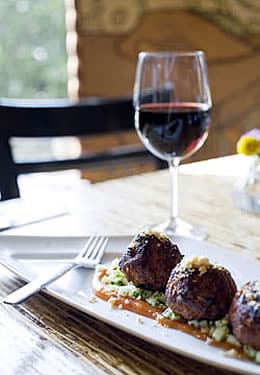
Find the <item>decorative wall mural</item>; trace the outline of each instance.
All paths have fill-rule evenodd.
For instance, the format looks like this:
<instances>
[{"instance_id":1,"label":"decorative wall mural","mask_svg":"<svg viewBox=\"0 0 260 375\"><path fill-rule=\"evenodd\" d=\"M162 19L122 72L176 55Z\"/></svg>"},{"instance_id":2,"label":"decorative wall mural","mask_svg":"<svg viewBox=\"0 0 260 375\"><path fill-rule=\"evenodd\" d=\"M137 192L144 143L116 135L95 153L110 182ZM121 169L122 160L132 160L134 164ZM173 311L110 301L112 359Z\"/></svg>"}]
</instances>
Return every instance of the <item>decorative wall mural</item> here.
<instances>
[{"instance_id":1,"label":"decorative wall mural","mask_svg":"<svg viewBox=\"0 0 260 375\"><path fill-rule=\"evenodd\" d=\"M69 92L72 98L96 95L115 96L132 94L137 54L142 50L183 50L200 49L205 51L209 67L209 75L213 98L212 128L206 145L195 157L201 159L235 152L236 142L242 132L253 127L260 127L260 0L75 0L75 8L77 15L77 21L74 26L70 25L68 29L68 35L77 33L77 42L69 60L74 61L76 52L79 63L76 71L70 77L71 87L76 87Z\"/></svg>"},{"instance_id":2,"label":"decorative wall mural","mask_svg":"<svg viewBox=\"0 0 260 375\"><path fill-rule=\"evenodd\" d=\"M138 26L143 15L149 12L173 10L184 10L197 12L202 15L210 19L221 27L237 35L250 35L254 40L254 35L260 35L260 0L161 0L132 0L128 1L124 0L82 0L77 2L80 10L79 25L81 32L88 34L98 33L107 34L119 34L132 32L134 28Z\"/></svg>"}]
</instances>

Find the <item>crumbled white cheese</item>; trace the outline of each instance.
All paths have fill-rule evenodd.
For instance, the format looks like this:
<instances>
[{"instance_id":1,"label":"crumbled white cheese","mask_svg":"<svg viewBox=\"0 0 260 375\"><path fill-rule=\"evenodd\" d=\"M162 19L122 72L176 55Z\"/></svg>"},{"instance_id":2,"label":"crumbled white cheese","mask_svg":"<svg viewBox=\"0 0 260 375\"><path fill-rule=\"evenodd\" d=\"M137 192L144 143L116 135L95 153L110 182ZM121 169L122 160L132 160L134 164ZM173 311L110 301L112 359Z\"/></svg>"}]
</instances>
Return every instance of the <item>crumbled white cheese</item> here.
<instances>
[{"instance_id":1,"label":"crumbled white cheese","mask_svg":"<svg viewBox=\"0 0 260 375\"><path fill-rule=\"evenodd\" d=\"M108 301L109 305L113 308L117 307L116 306L116 302L118 300L114 297L110 297Z\"/></svg>"},{"instance_id":2,"label":"crumbled white cheese","mask_svg":"<svg viewBox=\"0 0 260 375\"><path fill-rule=\"evenodd\" d=\"M103 272L101 271L107 270L107 266L100 264L99 263L96 267L96 271L99 272Z\"/></svg>"},{"instance_id":3,"label":"crumbled white cheese","mask_svg":"<svg viewBox=\"0 0 260 375\"><path fill-rule=\"evenodd\" d=\"M255 281L254 286L255 291L260 292L260 281Z\"/></svg>"},{"instance_id":4,"label":"crumbled white cheese","mask_svg":"<svg viewBox=\"0 0 260 375\"><path fill-rule=\"evenodd\" d=\"M97 301L97 299L95 295L92 295L88 300L88 302L93 303Z\"/></svg>"},{"instance_id":5,"label":"crumbled white cheese","mask_svg":"<svg viewBox=\"0 0 260 375\"><path fill-rule=\"evenodd\" d=\"M143 324L143 321L141 317L139 315L136 319L136 322L139 324Z\"/></svg>"},{"instance_id":6,"label":"crumbled white cheese","mask_svg":"<svg viewBox=\"0 0 260 375\"><path fill-rule=\"evenodd\" d=\"M239 354L237 350L232 348L232 349L225 351L224 350L224 355L230 357L236 358L239 357Z\"/></svg>"}]
</instances>

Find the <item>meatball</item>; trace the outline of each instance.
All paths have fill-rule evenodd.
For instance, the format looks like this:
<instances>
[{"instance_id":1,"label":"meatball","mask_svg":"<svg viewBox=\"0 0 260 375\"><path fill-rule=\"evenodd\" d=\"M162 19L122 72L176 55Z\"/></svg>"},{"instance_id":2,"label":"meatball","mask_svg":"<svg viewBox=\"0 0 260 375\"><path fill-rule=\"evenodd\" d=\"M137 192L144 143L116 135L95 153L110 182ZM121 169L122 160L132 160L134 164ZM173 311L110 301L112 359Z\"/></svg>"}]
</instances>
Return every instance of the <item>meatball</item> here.
<instances>
[{"instance_id":1,"label":"meatball","mask_svg":"<svg viewBox=\"0 0 260 375\"><path fill-rule=\"evenodd\" d=\"M216 320L222 318L227 313L233 298L236 292L236 285L229 271L220 266L210 264L208 258L200 258L194 257L193 259L183 262L174 269L171 274L166 287L166 303L173 311L179 314L186 320Z\"/></svg>"},{"instance_id":2,"label":"meatball","mask_svg":"<svg viewBox=\"0 0 260 375\"><path fill-rule=\"evenodd\" d=\"M260 349L260 281L252 281L245 284L236 294L234 298L230 307L229 313L229 317L233 332L233 333L239 340L243 344L252 346L256 348L256 349Z\"/></svg>"},{"instance_id":3,"label":"meatball","mask_svg":"<svg viewBox=\"0 0 260 375\"><path fill-rule=\"evenodd\" d=\"M173 244L169 238L163 233L149 231L151 232L143 232L137 235L132 242L125 253L120 257L119 266L121 270L126 276L128 280L133 282L137 286L153 290L164 290L170 274L173 268L182 260L183 256L180 252L176 244Z\"/></svg>"}]
</instances>

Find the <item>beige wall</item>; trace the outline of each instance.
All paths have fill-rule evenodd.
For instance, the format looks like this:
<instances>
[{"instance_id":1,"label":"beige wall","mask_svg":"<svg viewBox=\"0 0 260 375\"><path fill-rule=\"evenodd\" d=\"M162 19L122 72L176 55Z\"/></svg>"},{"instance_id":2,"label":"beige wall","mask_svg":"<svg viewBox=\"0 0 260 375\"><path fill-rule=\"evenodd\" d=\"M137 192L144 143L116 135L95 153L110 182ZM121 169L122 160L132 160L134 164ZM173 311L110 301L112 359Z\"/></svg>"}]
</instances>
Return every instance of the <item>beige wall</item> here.
<instances>
[{"instance_id":1,"label":"beige wall","mask_svg":"<svg viewBox=\"0 0 260 375\"><path fill-rule=\"evenodd\" d=\"M192 159L202 159L213 156L234 153L236 142L241 132L252 127L260 127L260 0L245 1L235 0L196 0L98 0L67 0L69 68L69 93L72 98L97 95L115 96L128 94L132 91L137 53L142 50L164 50L201 49L206 52L209 68L209 75L214 105L210 135L206 144ZM75 8L77 16L75 20Z\"/></svg>"}]
</instances>

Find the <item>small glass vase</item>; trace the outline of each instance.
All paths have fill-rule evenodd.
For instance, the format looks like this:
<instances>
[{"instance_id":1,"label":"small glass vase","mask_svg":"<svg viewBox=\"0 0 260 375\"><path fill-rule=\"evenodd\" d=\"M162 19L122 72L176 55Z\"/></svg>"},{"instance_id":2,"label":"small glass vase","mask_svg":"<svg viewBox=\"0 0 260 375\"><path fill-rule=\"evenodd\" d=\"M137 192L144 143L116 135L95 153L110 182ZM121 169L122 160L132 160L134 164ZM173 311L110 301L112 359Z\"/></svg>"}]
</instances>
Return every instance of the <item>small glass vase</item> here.
<instances>
[{"instance_id":1,"label":"small glass vase","mask_svg":"<svg viewBox=\"0 0 260 375\"><path fill-rule=\"evenodd\" d=\"M250 194L258 196L260 199L260 156L257 155L252 157L252 162L251 162L249 170L247 179L247 183L245 187L245 190L249 192Z\"/></svg>"},{"instance_id":2,"label":"small glass vase","mask_svg":"<svg viewBox=\"0 0 260 375\"><path fill-rule=\"evenodd\" d=\"M251 160L246 175L241 179L240 179L239 183L236 187L234 196L235 204L245 211L253 213L260 214L260 155L255 155L251 157L250 156Z\"/></svg>"}]
</instances>

